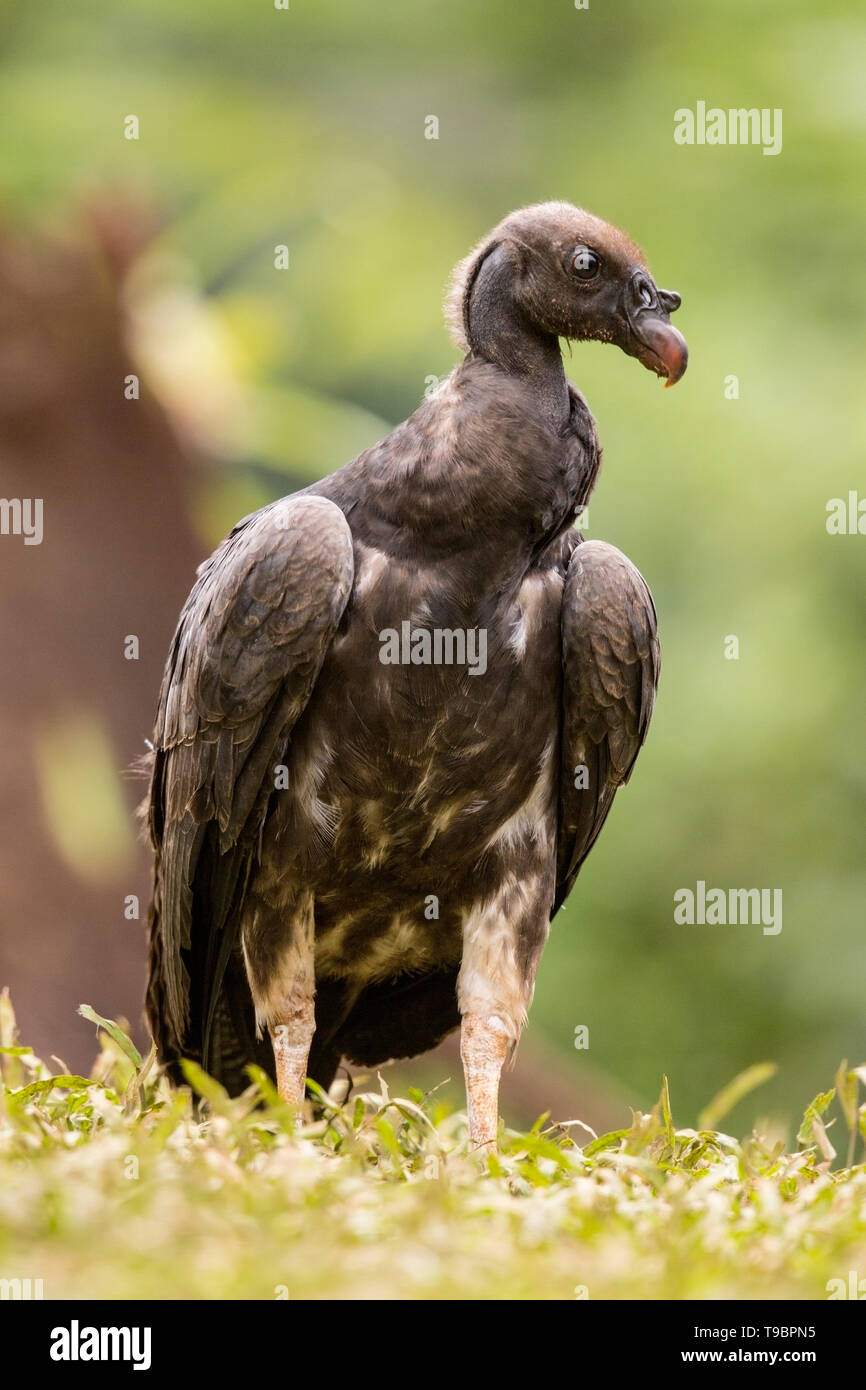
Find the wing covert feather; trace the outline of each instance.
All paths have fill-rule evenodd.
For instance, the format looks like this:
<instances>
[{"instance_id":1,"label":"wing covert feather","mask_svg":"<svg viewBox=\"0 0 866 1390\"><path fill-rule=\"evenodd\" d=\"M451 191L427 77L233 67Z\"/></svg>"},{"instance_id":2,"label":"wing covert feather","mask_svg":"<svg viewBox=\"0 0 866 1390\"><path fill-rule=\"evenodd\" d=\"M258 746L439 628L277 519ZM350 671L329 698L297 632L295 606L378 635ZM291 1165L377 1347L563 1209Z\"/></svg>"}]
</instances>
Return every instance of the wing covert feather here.
<instances>
[{"instance_id":1,"label":"wing covert feather","mask_svg":"<svg viewBox=\"0 0 866 1390\"><path fill-rule=\"evenodd\" d=\"M555 911L568 895L581 866L599 834L618 787L627 783L649 727L659 678L660 658L655 608L648 587L636 567L617 548L600 541L584 541L575 548L567 574L562 599L563 733L559 839ZM576 770L585 766L587 787L575 787Z\"/></svg>"}]
</instances>

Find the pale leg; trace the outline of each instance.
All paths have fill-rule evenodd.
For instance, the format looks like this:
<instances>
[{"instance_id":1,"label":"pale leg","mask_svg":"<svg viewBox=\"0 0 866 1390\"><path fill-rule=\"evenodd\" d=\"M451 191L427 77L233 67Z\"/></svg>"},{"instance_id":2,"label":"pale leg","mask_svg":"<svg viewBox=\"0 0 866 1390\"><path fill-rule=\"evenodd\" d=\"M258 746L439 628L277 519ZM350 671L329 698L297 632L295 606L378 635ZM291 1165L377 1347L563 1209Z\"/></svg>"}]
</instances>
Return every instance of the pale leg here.
<instances>
[{"instance_id":1,"label":"pale leg","mask_svg":"<svg viewBox=\"0 0 866 1390\"><path fill-rule=\"evenodd\" d=\"M493 1145L497 1139L499 1080L504 1064L513 1058L532 996L538 959L548 930L549 901L552 893L545 877L528 873L524 883L508 877L499 888L470 911L464 923L462 961L457 985L458 1005L462 1020L461 1049L466 1085L470 1144Z\"/></svg>"},{"instance_id":2,"label":"pale leg","mask_svg":"<svg viewBox=\"0 0 866 1390\"><path fill-rule=\"evenodd\" d=\"M510 1048L510 1042L506 1026L496 1017L487 1018L467 1013L462 1019L461 1034L461 1059L463 1064L466 1088L470 1143L481 1146L496 1143L498 1128L498 1102L500 1075Z\"/></svg>"},{"instance_id":3,"label":"pale leg","mask_svg":"<svg viewBox=\"0 0 866 1390\"><path fill-rule=\"evenodd\" d=\"M315 1027L313 1000L298 1000L296 1005L287 1015L285 1021L269 1024L269 1030L275 1058L277 1088L281 1099L294 1108L300 1108L304 1101L308 1059Z\"/></svg>"},{"instance_id":4,"label":"pale leg","mask_svg":"<svg viewBox=\"0 0 866 1390\"><path fill-rule=\"evenodd\" d=\"M243 943L248 977L256 1011L257 1026L262 1031L267 1028L273 1047L278 1092L283 1101L297 1110L304 1104L308 1059L315 1028L315 986L313 904L311 895L306 894L288 904L268 902L261 893L251 897L248 917L244 927ZM274 949L275 938L280 944Z\"/></svg>"}]
</instances>

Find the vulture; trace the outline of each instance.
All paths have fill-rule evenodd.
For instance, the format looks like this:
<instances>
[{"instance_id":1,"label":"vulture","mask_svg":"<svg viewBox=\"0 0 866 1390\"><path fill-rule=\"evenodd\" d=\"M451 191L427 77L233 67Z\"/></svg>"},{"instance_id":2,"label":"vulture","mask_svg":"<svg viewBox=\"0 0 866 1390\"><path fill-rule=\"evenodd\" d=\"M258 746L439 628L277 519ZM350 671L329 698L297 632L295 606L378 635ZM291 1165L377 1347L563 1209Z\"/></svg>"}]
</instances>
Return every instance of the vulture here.
<instances>
[{"instance_id":1,"label":"vulture","mask_svg":"<svg viewBox=\"0 0 866 1390\"><path fill-rule=\"evenodd\" d=\"M182 1057L195 1058L233 1094L247 1085L250 1062L269 1069L286 1104L301 1107L308 1078L327 1091L342 1060L367 1068L427 1051L459 1026L471 1144L488 1146L497 1140L499 1080L524 1027L550 922L570 890L647 735L661 663L653 599L640 573L616 547L581 535L575 523L596 482L601 456L594 418L563 370L559 339L611 342L672 385L686 371L687 343L669 320L681 296L656 286L640 250L619 229L569 203L551 202L514 211L483 239L454 272L445 312L464 358L411 415L385 438L325 479L244 517L200 568L170 646L155 724L147 815L155 862L149 933L148 1018L162 1061L176 1077Z\"/></svg>"}]
</instances>

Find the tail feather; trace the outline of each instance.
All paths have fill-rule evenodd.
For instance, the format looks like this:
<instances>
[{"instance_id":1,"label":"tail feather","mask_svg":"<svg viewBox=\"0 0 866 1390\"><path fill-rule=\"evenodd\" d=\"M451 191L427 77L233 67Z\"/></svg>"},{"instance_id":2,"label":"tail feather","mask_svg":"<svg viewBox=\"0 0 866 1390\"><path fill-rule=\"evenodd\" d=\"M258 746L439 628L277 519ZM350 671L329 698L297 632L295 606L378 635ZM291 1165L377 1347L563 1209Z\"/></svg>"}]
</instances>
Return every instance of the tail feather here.
<instances>
[{"instance_id":1,"label":"tail feather","mask_svg":"<svg viewBox=\"0 0 866 1390\"><path fill-rule=\"evenodd\" d=\"M180 949L180 961L165 954L177 935L164 930L161 884L161 856L157 848L152 901L149 916L149 960L146 1013L159 1056L172 1080L182 1082L181 1058L186 1057L199 1063L234 1095L250 1084L246 1069L251 1062L273 1071L272 1049L268 1040L256 1040L254 1012L238 938L241 904L251 860L237 848L220 856L214 829L206 838L197 867L190 947ZM189 1002L182 1028L178 1024L176 1011L172 1007L172 983L177 981L179 964Z\"/></svg>"}]
</instances>

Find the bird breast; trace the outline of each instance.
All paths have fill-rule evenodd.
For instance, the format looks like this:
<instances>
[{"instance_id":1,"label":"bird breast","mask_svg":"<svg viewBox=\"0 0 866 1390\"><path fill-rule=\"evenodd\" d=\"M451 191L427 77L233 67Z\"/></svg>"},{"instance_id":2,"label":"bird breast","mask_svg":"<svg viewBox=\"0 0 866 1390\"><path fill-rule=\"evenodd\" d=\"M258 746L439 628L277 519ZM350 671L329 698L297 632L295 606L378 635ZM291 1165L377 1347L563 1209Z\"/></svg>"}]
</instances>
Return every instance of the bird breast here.
<instances>
[{"instance_id":1,"label":"bird breast","mask_svg":"<svg viewBox=\"0 0 866 1390\"><path fill-rule=\"evenodd\" d=\"M382 663L381 629L432 623L454 632L468 613L462 600L450 606L442 574L361 546L356 557L356 584L343 628L332 646L306 714L295 730L288 757L289 789L280 793L266 830L284 874L313 891L316 904L317 967L325 974L373 980L404 970L425 970L459 957L462 927L477 903L493 898L518 864L542 874L555 855L560 687L559 622L562 576L557 568L529 571L511 599L491 602L480 595L474 616L486 622L487 666L477 677L458 664Z\"/></svg>"}]
</instances>

